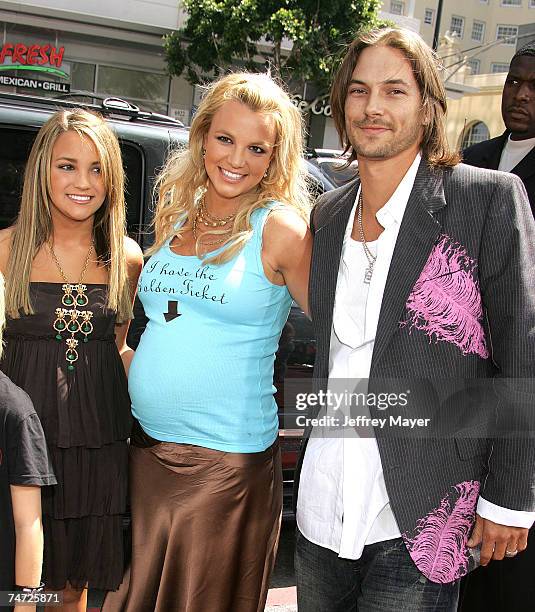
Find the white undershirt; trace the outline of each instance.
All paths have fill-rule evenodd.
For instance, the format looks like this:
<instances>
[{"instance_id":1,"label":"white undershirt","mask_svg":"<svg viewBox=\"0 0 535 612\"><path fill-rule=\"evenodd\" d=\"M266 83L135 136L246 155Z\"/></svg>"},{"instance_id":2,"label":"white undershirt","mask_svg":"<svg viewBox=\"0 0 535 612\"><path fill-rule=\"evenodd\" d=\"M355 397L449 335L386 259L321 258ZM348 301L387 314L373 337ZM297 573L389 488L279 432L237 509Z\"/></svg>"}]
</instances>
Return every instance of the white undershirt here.
<instances>
[{"instance_id":1,"label":"white undershirt","mask_svg":"<svg viewBox=\"0 0 535 612\"><path fill-rule=\"evenodd\" d=\"M390 505L375 437L359 437L352 428L344 428L344 435L327 431L323 428L315 427L306 449L301 472L296 515L298 528L309 541L335 552L342 558L359 559L365 545L401 536ZM367 379L369 375L377 325L387 277L400 226L421 159L418 155L389 201L377 212L376 218L384 229L377 241L367 244L376 258L371 284L364 283L364 271L369 265L361 243L351 238L358 194L346 228L339 269L333 314L329 360L329 389L340 392L347 386L347 379ZM535 513L519 512L505 509L479 498L478 511L481 516L503 524L530 527L535 517Z\"/></svg>"},{"instance_id":2,"label":"white undershirt","mask_svg":"<svg viewBox=\"0 0 535 612\"><path fill-rule=\"evenodd\" d=\"M516 140L511 140L510 134L502 151L498 170L510 173L535 146L535 137L529 139L514 141Z\"/></svg>"}]
</instances>

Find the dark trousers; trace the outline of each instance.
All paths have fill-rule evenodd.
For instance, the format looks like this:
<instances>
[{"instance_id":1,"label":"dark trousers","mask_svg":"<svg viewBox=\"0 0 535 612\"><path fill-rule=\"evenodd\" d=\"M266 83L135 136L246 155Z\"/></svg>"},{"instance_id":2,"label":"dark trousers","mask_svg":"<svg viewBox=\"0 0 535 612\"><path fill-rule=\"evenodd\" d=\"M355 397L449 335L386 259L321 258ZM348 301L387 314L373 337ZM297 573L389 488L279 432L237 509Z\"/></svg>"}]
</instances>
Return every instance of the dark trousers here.
<instances>
[{"instance_id":1,"label":"dark trousers","mask_svg":"<svg viewBox=\"0 0 535 612\"><path fill-rule=\"evenodd\" d=\"M297 535L295 561L297 584L298 610L304 612L455 612L458 603L459 582L440 584L429 581L417 568L411 559L401 538L386 541L365 546L362 556L359 560L340 559L336 553L310 542L298 530Z\"/></svg>"},{"instance_id":2,"label":"dark trousers","mask_svg":"<svg viewBox=\"0 0 535 612\"><path fill-rule=\"evenodd\" d=\"M533 612L535 608L535 527L531 528L528 538L528 548L513 558L490 562L488 566L478 568L463 579L461 587L461 602L458 609L462 612Z\"/></svg>"}]
</instances>

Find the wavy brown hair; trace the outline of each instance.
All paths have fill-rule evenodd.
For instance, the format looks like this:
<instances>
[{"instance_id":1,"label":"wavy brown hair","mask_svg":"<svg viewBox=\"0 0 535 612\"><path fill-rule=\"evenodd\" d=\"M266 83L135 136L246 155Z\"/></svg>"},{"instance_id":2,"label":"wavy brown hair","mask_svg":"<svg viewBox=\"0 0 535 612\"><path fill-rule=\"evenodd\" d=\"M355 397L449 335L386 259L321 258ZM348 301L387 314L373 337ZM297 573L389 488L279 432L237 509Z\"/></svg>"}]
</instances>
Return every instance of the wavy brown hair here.
<instances>
[{"instance_id":1,"label":"wavy brown hair","mask_svg":"<svg viewBox=\"0 0 535 612\"><path fill-rule=\"evenodd\" d=\"M111 129L100 115L81 109L58 111L41 128L32 147L25 171L20 211L12 233L10 253L6 270L6 312L9 317L18 318L21 313L33 314L29 286L33 260L41 247L50 240L52 233L50 172L53 147L59 135L72 130L93 143L98 153L103 181L107 194L104 202L95 214L93 230L95 249L99 262L107 268L109 276L107 306L116 312L118 323L132 318L132 309L128 281L124 242L126 231L124 191L125 181L120 148L117 138Z\"/></svg>"},{"instance_id":2,"label":"wavy brown hair","mask_svg":"<svg viewBox=\"0 0 535 612\"><path fill-rule=\"evenodd\" d=\"M197 212L197 206L208 179L202 155L203 139L208 132L214 115L228 101L239 101L253 111L273 117L276 131L276 139L267 174L252 191L242 196L240 207L235 217L232 230L223 244L224 249L205 262L219 264L228 261L240 251L252 235L251 214L271 201L289 205L307 220L310 206L306 182L306 173L303 155L303 118L285 91L275 81L265 74L233 73L223 77L211 85L199 106L191 125L188 148L178 151L171 155L157 181L158 202L153 222L155 241L148 254L154 253L169 239L175 235L180 237L187 222L192 222ZM198 256L201 250L197 241L196 249ZM213 234L221 234L221 230L211 230Z\"/></svg>"},{"instance_id":3,"label":"wavy brown hair","mask_svg":"<svg viewBox=\"0 0 535 612\"><path fill-rule=\"evenodd\" d=\"M406 29L398 28L377 28L360 33L351 44L336 74L331 90L331 105L333 118L345 153L350 153L348 164L357 158L347 134L345 118L345 104L350 82L360 54L365 48L373 46L387 46L401 51L410 64L421 95L422 111L426 117L421 146L423 157L433 166L453 166L460 162L460 153L451 149L448 143L445 130L445 117L447 109L446 92L440 73L441 67L437 56L418 34Z\"/></svg>"}]
</instances>

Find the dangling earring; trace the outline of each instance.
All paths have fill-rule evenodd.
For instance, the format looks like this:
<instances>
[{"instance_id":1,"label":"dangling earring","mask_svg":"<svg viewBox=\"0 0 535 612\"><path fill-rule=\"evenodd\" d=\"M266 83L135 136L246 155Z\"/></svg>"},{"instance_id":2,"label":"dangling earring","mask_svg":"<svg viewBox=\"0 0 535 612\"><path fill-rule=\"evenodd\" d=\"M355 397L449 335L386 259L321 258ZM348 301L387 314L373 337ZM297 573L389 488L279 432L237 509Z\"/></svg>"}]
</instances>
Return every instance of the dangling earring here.
<instances>
[{"instance_id":1,"label":"dangling earring","mask_svg":"<svg viewBox=\"0 0 535 612\"><path fill-rule=\"evenodd\" d=\"M263 176L263 178L267 178L269 169L269 167L268 167L265 172Z\"/></svg>"},{"instance_id":2,"label":"dangling earring","mask_svg":"<svg viewBox=\"0 0 535 612\"><path fill-rule=\"evenodd\" d=\"M202 155L204 159L206 152L206 150L203 146L202 151Z\"/></svg>"}]
</instances>

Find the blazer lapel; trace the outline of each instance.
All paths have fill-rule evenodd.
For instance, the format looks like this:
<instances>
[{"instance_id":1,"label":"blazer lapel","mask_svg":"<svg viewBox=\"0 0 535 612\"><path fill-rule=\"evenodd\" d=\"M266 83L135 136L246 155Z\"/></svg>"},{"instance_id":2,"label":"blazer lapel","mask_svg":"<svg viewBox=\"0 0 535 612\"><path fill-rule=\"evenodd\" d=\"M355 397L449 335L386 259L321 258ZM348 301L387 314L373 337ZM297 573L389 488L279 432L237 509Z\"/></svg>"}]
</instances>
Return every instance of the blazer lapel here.
<instances>
[{"instance_id":1,"label":"blazer lapel","mask_svg":"<svg viewBox=\"0 0 535 612\"><path fill-rule=\"evenodd\" d=\"M525 180L529 178L535 174L535 147L510 171L516 175L523 180Z\"/></svg>"},{"instance_id":2,"label":"blazer lapel","mask_svg":"<svg viewBox=\"0 0 535 612\"><path fill-rule=\"evenodd\" d=\"M422 160L411 192L400 228L385 287L377 328L371 367L371 376L393 335L398 329L408 297L422 270L441 232L441 227L432 214L446 205L443 188L443 170L430 168L425 160Z\"/></svg>"},{"instance_id":3,"label":"blazer lapel","mask_svg":"<svg viewBox=\"0 0 535 612\"><path fill-rule=\"evenodd\" d=\"M315 231L313 251L313 266L310 285L310 297L311 311L315 326L318 343L326 348L327 359L326 363L328 369L328 353L336 288L341 255L345 231L354 202L361 181L357 180L339 198L331 203L330 219Z\"/></svg>"},{"instance_id":4,"label":"blazer lapel","mask_svg":"<svg viewBox=\"0 0 535 612\"><path fill-rule=\"evenodd\" d=\"M490 151L485 163L484 167L491 169L497 170L500 162L502 151L508 137L508 132L504 132L498 141L496 141L496 146Z\"/></svg>"}]
</instances>

